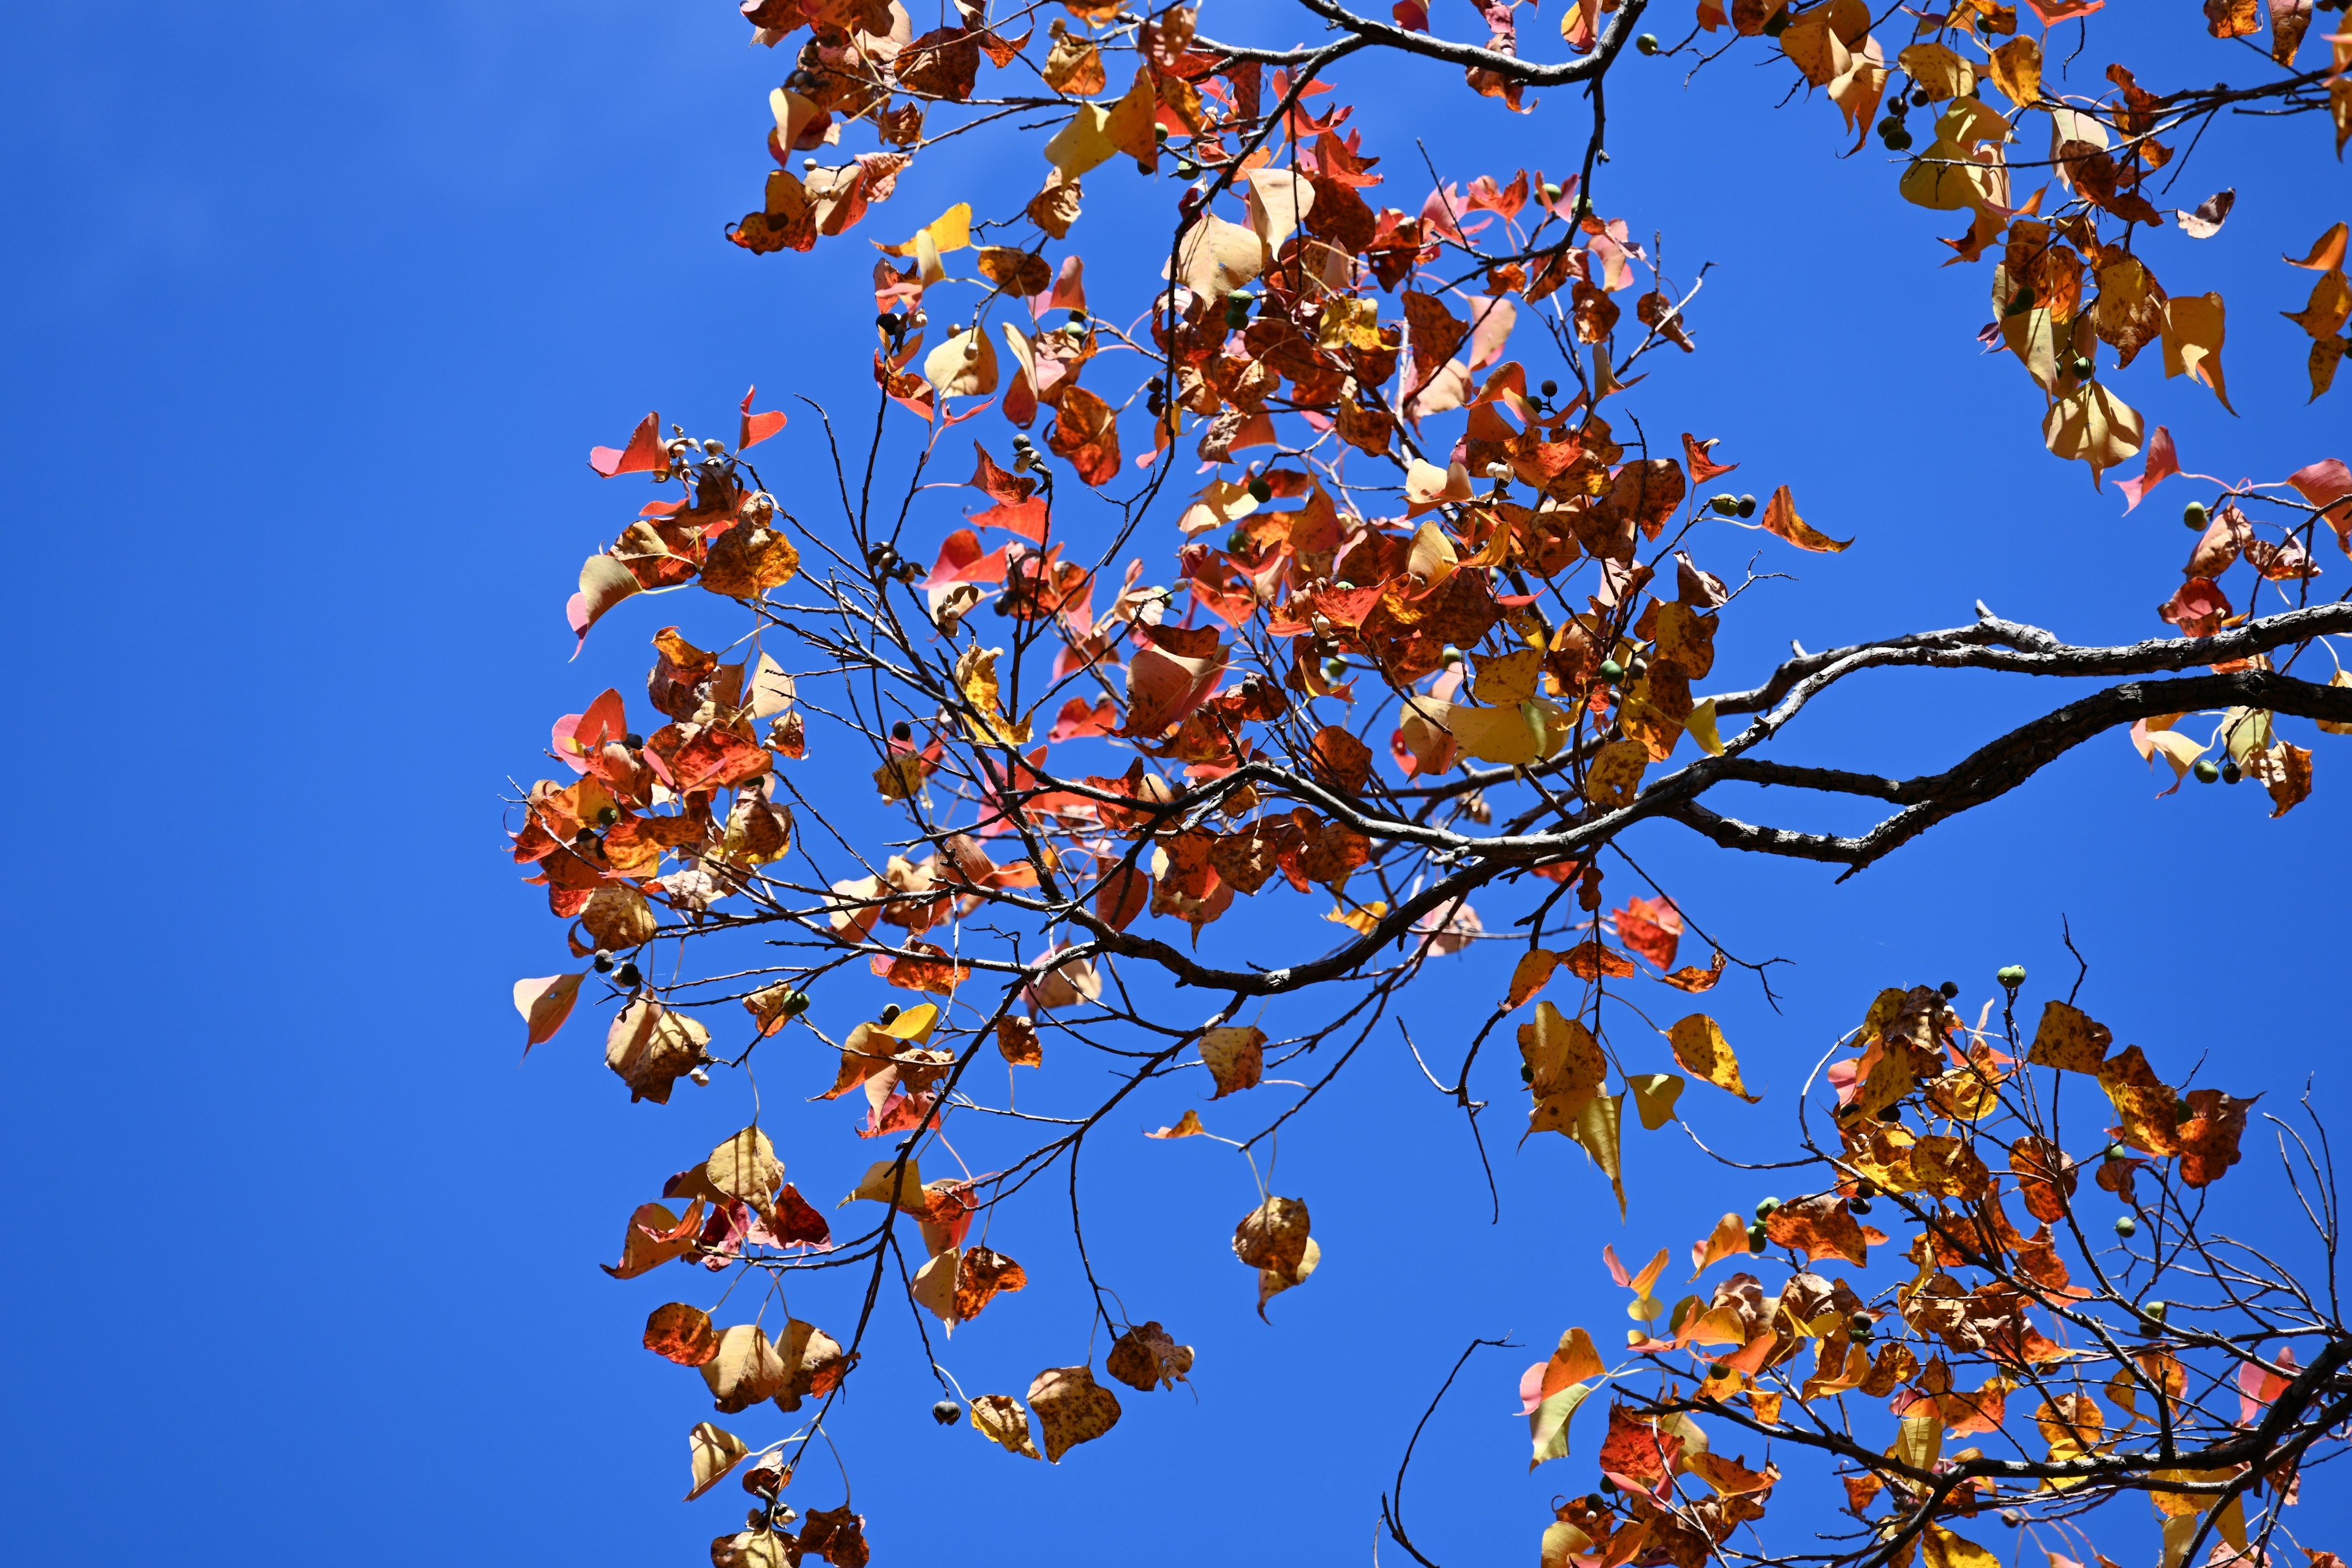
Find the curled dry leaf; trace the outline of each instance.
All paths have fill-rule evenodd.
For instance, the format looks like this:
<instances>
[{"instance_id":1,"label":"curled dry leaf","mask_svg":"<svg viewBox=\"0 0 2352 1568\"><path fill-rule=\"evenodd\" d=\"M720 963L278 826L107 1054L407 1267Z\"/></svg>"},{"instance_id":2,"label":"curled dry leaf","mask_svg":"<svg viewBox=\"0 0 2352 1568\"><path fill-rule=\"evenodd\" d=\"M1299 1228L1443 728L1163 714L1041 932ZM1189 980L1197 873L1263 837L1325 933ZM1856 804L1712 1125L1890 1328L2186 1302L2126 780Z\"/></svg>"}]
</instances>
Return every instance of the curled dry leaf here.
<instances>
[{"instance_id":1,"label":"curled dry leaf","mask_svg":"<svg viewBox=\"0 0 2352 1568\"><path fill-rule=\"evenodd\" d=\"M719 1480L725 1478L749 1453L748 1446L734 1435L706 1422L697 1425L688 1435L692 1479L691 1489L682 1500L691 1501L707 1492Z\"/></svg>"},{"instance_id":2,"label":"curled dry leaf","mask_svg":"<svg viewBox=\"0 0 2352 1568\"><path fill-rule=\"evenodd\" d=\"M643 1100L667 1104L676 1080L708 1060L709 1030L689 1016L670 1010L646 997L637 997L621 1011L608 1030L605 1057L607 1067L629 1086L633 1102Z\"/></svg>"},{"instance_id":3,"label":"curled dry leaf","mask_svg":"<svg viewBox=\"0 0 2352 1568\"><path fill-rule=\"evenodd\" d=\"M1042 1459L1034 1441L1029 1415L1017 1400L1008 1394L983 1394L970 1401L970 1422L973 1428L1011 1453Z\"/></svg>"},{"instance_id":4,"label":"curled dry leaf","mask_svg":"<svg viewBox=\"0 0 2352 1568\"><path fill-rule=\"evenodd\" d=\"M1109 1376L1139 1391L1149 1392L1160 1387L1172 1388L1177 1381L1185 1381L1195 1359L1192 1347L1177 1344L1157 1321L1131 1327L1114 1343L1105 1365Z\"/></svg>"},{"instance_id":5,"label":"curled dry leaf","mask_svg":"<svg viewBox=\"0 0 2352 1568\"><path fill-rule=\"evenodd\" d=\"M682 1219L661 1203L649 1203L639 1206L631 1215L625 1235L622 1261L617 1266L601 1265L608 1275L620 1279L634 1279L663 1264L691 1252L701 1223L702 1202L698 1198Z\"/></svg>"},{"instance_id":6,"label":"curled dry leaf","mask_svg":"<svg viewBox=\"0 0 2352 1568\"><path fill-rule=\"evenodd\" d=\"M999 1049L1005 1061L1012 1066L1042 1067L1042 1047L1038 1031L1033 1019L1009 1015L997 1021L996 1037Z\"/></svg>"},{"instance_id":7,"label":"curled dry leaf","mask_svg":"<svg viewBox=\"0 0 2352 1568\"><path fill-rule=\"evenodd\" d=\"M1198 1115L1197 1110L1188 1108L1175 1124L1145 1133L1147 1137L1158 1139L1175 1139L1204 1134L1206 1131Z\"/></svg>"},{"instance_id":8,"label":"curled dry leaf","mask_svg":"<svg viewBox=\"0 0 2352 1568\"><path fill-rule=\"evenodd\" d=\"M1028 1392L1028 1402L1043 1434L1045 1459L1055 1463L1073 1446L1101 1436L1115 1426L1122 1413L1117 1396L1096 1382L1089 1365L1046 1369L1036 1375Z\"/></svg>"},{"instance_id":9,"label":"curled dry leaf","mask_svg":"<svg viewBox=\"0 0 2352 1568\"><path fill-rule=\"evenodd\" d=\"M745 1531L715 1539L711 1545L711 1559L714 1568L793 1568L796 1559L787 1551L792 1538L761 1530Z\"/></svg>"}]
</instances>

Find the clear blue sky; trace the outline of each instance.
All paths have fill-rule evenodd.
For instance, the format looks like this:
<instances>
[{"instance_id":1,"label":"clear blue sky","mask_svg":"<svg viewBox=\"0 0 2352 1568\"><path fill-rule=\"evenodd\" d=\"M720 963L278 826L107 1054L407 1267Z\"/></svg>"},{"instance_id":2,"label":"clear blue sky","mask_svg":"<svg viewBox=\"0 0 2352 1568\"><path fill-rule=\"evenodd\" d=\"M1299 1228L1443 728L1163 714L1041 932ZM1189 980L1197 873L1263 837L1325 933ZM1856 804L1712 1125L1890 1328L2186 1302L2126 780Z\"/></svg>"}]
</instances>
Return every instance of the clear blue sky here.
<instances>
[{"instance_id":1,"label":"clear blue sky","mask_svg":"<svg viewBox=\"0 0 2352 1568\"><path fill-rule=\"evenodd\" d=\"M862 231L818 258L748 258L719 237L758 196L772 57L747 50L731 5L587 0L571 5L27 6L0 21L6 420L19 453L7 616L21 874L7 918L18 969L0 1153L16 1202L0 1485L16 1563L73 1563L130 1544L189 1563L688 1563L739 1515L735 1489L684 1509L683 1432L709 1411L697 1381L635 1347L643 1315L675 1281L604 1279L626 1210L738 1121L734 1100L627 1107L581 1023L520 1069L509 983L563 966L558 931L503 860L499 799L557 716L611 684L640 689L646 614L572 664L560 611L581 557L635 500L598 489L581 459L649 407L715 427L747 384L868 403L863 310L807 308L811 285L854 292L873 237L898 238L964 193L956 158L927 160ZM1749 1184L1675 1184L1654 1142L1629 1155L1630 1226L1564 1141L1502 1155L1507 1221L1496 1228L1462 1128L1391 1049L1369 1059L1284 1151L1278 1188L1311 1196L1327 1262L1260 1326L1225 1237L1252 1197L1214 1149L1113 1142L1088 1161L1106 1267L1132 1307L1201 1347L1198 1394L1131 1397L1119 1431L1049 1470L935 1427L892 1317L841 1421L877 1560L1361 1561L1394 1457L1438 1378L1474 1333L1546 1345L1571 1322L1619 1327L1597 1253L1685 1247ZM1933 266L1948 217L1899 207L1877 151L1838 163L1826 105L1769 112L1783 74L1730 63L1685 92L1673 65L1627 69L1603 207L1715 270L1693 313L1704 349L1639 403L1654 431L1722 435L1746 489L1791 483L1807 517L1854 550L1763 563L1795 573L1727 636L1716 682L1759 675L1780 648L1968 620L1974 598L2086 643L2147 637L2186 544L2172 486L2136 516L2039 448L2037 398L2011 363L1975 355L1985 272ZM1728 984L1712 1006L1768 1097L1756 1111L1693 1105L1709 1134L1758 1142L1786 1115L1805 1068L1880 985L1958 978L1973 1007L2005 961L2057 978L2062 912L2095 965L2084 1004L2173 1069L2208 1052L2207 1081L2347 1105L2338 970L2349 741L2321 741L2315 798L2274 825L2248 788L2165 800L2119 735L1841 888L1815 868L1727 858L1665 826L1635 848L1744 953L1784 953L1782 1014ZM2122 383L2200 468L2267 477L2346 449L2345 399L2305 409L2299 333L2264 312L2299 306L2307 278L2278 265L2352 205L2310 121L2188 174L2179 200L2236 183L2237 216L2210 247L2158 238L2157 268L2173 291L2230 290L2235 421L2147 357ZM1428 1545L1447 1563L1531 1561L1549 1494L1590 1484L1577 1459L1527 1477L1513 1383L1538 1348L1473 1363L1413 1475ZM1782 756L1902 773L1945 763L2050 695L1993 679L1893 678L1841 695ZM1583 122L1566 92L1525 121L1422 72L1364 110L1395 171L1419 132L1449 178L1572 162ZM1048 1206L998 1231L1042 1281L958 1337L966 1386L1021 1390L1033 1370L1084 1355L1085 1311ZM1496 965L1465 959L1408 1015L1426 1043L1495 993ZM2143 79L2206 79L2239 68L2196 37L2149 46ZM866 1152L835 1137L793 1173L827 1203ZM1073 243L1114 253L1125 196L1090 209ZM2267 1237L2264 1177L2225 1185ZM2344 1510L2321 1494L2303 1522L2317 1544Z\"/></svg>"}]
</instances>

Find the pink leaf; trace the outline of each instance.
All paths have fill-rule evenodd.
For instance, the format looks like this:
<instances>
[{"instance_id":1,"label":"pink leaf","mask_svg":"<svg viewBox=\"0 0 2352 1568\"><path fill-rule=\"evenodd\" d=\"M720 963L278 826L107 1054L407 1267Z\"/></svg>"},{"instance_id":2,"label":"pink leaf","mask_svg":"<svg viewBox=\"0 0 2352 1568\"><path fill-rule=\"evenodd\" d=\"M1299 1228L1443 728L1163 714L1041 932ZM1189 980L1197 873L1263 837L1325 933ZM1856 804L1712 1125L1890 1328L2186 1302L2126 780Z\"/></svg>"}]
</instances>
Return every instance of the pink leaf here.
<instances>
[{"instance_id":1,"label":"pink leaf","mask_svg":"<svg viewBox=\"0 0 2352 1568\"><path fill-rule=\"evenodd\" d=\"M593 447L588 458L592 468L601 476L610 478L625 473L657 471L668 466L658 434L658 413L648 413L634 430L625 449Z\"/></svg>"}]
</instances>

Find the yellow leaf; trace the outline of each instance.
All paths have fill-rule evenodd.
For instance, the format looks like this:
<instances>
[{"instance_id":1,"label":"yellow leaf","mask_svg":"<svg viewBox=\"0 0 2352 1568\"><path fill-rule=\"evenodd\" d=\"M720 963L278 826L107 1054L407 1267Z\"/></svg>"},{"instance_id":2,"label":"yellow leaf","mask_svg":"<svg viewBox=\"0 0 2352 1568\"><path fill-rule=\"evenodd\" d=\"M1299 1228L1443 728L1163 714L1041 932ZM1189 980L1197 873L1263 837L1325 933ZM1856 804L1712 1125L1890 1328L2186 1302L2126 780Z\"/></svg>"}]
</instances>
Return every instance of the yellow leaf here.
<instances>
[{"instance_id":1,"label":"yellow leaf","mask_svg":"<svg viewBox=\"0 0 2352 1568\"><path fill-rule=\"evenodd\" d=\"M1202 1038L1200 1048L1203 1062L1211 1070L1216 1088L1213 1100L1256 1086L1262 1079L1265 1033L1255 1026L1228 1026L1208 1030Z\"/></svg>"},{"instance_id":2,"label":"yellow leaf","mask_svg":"<svg viewBox=\"0 0 2352 1568\"><path fill-rule=\"evenodd\" d=\"M1922 1543L1922 1554L1927 1568L2001 1568L2000 1559L1988 1550L1939 1526L1931 1524L1927 1527Z\"/></svg>"},{"instance_id":3,"label":"yellow leaf","mask_svg":"<svg viewBox=\"0 0 2352 1568\"><path fill-rule=\"evenodd\" d=\"M1644 1129L1655 1131L1675 1118L1675 1105L1686 1082L1681 1076L1671 1074L1628 1075L1625 1081L1634 1099L1638 1114Z\"/></svg>"},{"instance_id":4,"label":"yellow leaf","mask_svg":"<svg viewBox=\"0 0 2352 1568\"><path fill-rule=\"evenodd\" d=\"M1003 649L967 648L959 656L955 668L956 683L969 703L977 712L977 717L966 716L961 719L966 731L974 743L1012 746L1028 744L1031 726L1026 719L1015 723L1009 720L1001 707L1001 688L995 667Z\"/></svg>"},{"instance_id":5,"label":"yellow leaf","mask_svg":"<svg viewBox=\"0 0 2352 1568\"><path fill-rule=\"evenodd\" d=\"M1991 78L1996 86L2019 107L2031 107L2041 96L2042 49L2038 39L2022 33L1992 51L1990 66Z\"/></svg>"},{"instance_id":6,"label":"yellow leaf","mask_svg":"<svg viewBox=\"0 0 2352 1568\"><path fill-rule=\"evenodd\" d=\"M1710 1016L1696 1013L1676 1022L1668 1034L1676 1060L1688 1070L1752 1103L1761 1098L1746 1092L1735 1055Z\"/></svg>"},{"instance_id":7,"label":"yellow leaf","mask_svg":"<svg viewBox=\"0 0 2352 1568\"><path fill-rule=\"evenodd\" d=\"M1043 1459L1034 1446L1028 1413L1011 1395L987 1394L971 1400L970 1425L991 1440L1003 1446L1008 1452Z\"/></svg>"},{"instance_id":8,"label":"yellow leaf","mask_svg":"<svg viewBox=\"0 0 2352 1568\"><path fill-rule=\"evenodd\" d=\"M1045 143L1044 153L1060 174L1065 183L1074 182L1106 161L1119 149L1104 132L1108 112L1092 103L1078 104L1072 121Z\"/></svg>"},{"instance_id":9,"label":"yellow leaf","mask_svg":"<svg viewBox=\"0 0 2352 1568\"><path fill-rule=\"evenodd\" d=\"M1737 1213L1726 1213L1708 1237L1695 1244L1692 1249L1693 1280L1696 1279L1710 1267L1725 1258L1747 1254L1749 1247L1748 1224Z\"/></svg>"},{"instance_id":10,"label":"yellow leaf","mask_svg":"<svg viewBox=\"0 0 2352 1568\"><path fill-rule=\"evenodd\" d=\"M1515 965L1506 1005L1507 1008L1516 1008L1544 987L1560 961L1559 953L1540 949L1535 949L1523 955ZM2352 731L2352 724L2342 727L2344 731Z\"/></svg>"},{"instance_id":11,"label":"yellow leaf","mask_svg":"<svg viewBox=\"0 0 2352 1568\"><path fill-rule=\"evenodd\" d=\"M1626 1214L1626 1201L1622 1174L1620 1131L1623 1096L1595 1095L1580 1110L1570 1135L1582 1146L1597 1166L1610 1178L1620 1206L1621 1221Z\"/></svg>"},{"instance_id":12,"label":"yellow leaf","mask_svg":"<svg viewBox=\"0 0 2352 1568\"><path fill-rule=\"evenodd\" d=\"M1528 1075L1530 1091L1538 1100L1596 1089L1605 1079L1607 1064L1597 1039L1580 1019L1567 1017L1550 1002L1538 1003L1532 1022L1519 1026L1516 1036Z\"/></svg>"},{"instance_id":13,"label":"yellow leaf","mask_svg":"<svg viewBox=\"0 0 2352 1568\"><path fill-rule=\"evenodd\" d=\"M2044 420L2043 432L2048 449L2062 459L2084 461L2091 467L2095 485L2104 470L2130 459L2140 451L2146 431L2139 413L2113 397L2102 383L2092 382L2056 400Z\"/></svg>"},{"instance_id":14,"label":"yellow leaf","mask_svg":"<svg viewBox=\"0 0 2352 1568\"><path fill-rule=\"evenodd\" d=\"M1157 163L1157 138L1153 130L1159 105L1148 70L1139 68L1128 92L1107 112L1102 126L1102 136L1114 149L1136 159L1146 174L1155 171Z\"/></svg>"},{"instance_id":15,"label":"yellow leaf","mask_svg":"<svg viewBox=\"0 0 2352 1568\"><path fill-rule=\"evenodd\" d=\"M1711 755L1720 756L1726 752L1717 729L1716 700L1708 697L1696 706L1685 727L1703 751Z\"/></svg>"},{"instance_id":16,"label":"yellow leaf","mask_svg":"<svg viewBox=\"0 0 2352 1568\"><path fill-rule=\"evenodd\" d=\"M1381 342L1378 319L1378 301L1372 299L1335 298L1326 304L1318 321L1318 345L1325 350L1337 353L1351 347L1370 353L1379 350Z\"/></svg>"},{"instance_id":17,"label":"yellow leaf","mask_svg":"<svg viewBox=\"0 0 2352 1568\"><path fill-rule=\"evenodd\" d=\"M900 245L877 245L877 248L887 254L903 258L916 255L921 243L927 240L934 254L942 254L968 247L971 244L970 232L971 207L968 203L960 203L952 206L915 236Z\"/></svg>"},{"instance_id":18,"label":"yellow leaf","mask_svg":"<svg viewBox=\"0 0 2352 1568\"><path fill-rule=\"evenodd\" d=\"M892 1177L898 1163L894 1159L874 1162L857 1186L835 1206L842 1206L853 1201L866 1200L893 1203L901 1210L919 1216L928 1212L928 1200L918 1162L909 1157L894 1187Z\"/></svg>"},{"instance_id":19,"label":"yellow leaf","mask_svg":"<svg viewBox=\"0 0 2352 1568\"><path fill-rule=\"evenodd\" d=\"M1587 772L1585 792L1588 801L1607 810L1630 805L1638 794L1641 779L1651 761L1647 748L1634 740L1618 739L1600 748Z\"/></svg>"},{"instance_id":20,"label":"yellow leaf","mask_svg":"<svg viewBox=\"0 0 2352 1568\"><path fill-rule=\"evenodd\" d=\"M1897 64L1934 101L1941 102L1966 96L1974 90L1977 80L1973 66L1948 47L1932 41L1910 45L1897 55Z\"/></svg>"},{"instance_id":21,"label":"yellow leaf","mask_svg":"<svg viewBox=\"0 0 2352 1568\"><path fill-rule=\"evenodd\" d=\"M2224 407L2234 414L2227 395L2221 360L2225 324L2224 301L2220 292L2211 292L2200 296L2174 296L2165 302L2161 331L2168 378L2186 374L2212 388Z\"/></svg>"},{"instance_id":22,"label":"yellow leaf","mask_svg":"<svg viewBox=\"0 0 2352 1568\"><path fill-rule=\"evenodd\" d=\"M1328 921L1342 924L1362 934L1369 935L1388 912L1389 907L1385 900L1376 900L1370 904L1353 907L1339 906L1323 916Z\"/></svg>"}]
</instances>

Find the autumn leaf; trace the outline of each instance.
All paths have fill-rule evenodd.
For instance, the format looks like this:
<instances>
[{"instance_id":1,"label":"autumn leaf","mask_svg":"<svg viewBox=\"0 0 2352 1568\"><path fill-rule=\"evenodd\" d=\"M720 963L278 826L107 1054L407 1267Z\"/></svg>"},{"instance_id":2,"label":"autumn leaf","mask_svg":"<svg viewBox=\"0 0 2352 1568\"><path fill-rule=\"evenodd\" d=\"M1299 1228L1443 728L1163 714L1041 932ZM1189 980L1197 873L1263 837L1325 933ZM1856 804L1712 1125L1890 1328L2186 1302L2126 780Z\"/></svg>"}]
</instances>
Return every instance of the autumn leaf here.
<instances>
[{"instance_id":1,"label":"autumn leaf","mask_svg":"<svg viewBox=\"0 0 2352 1568\"><path fill-rule=\"evenodd\" d=\"M734 1435L706 1422L697 1425L689 1434L689 1455L692 1477L691 1489L682 1500L692 1501L704 1494L733 1470L750 1452L748 1446Z\"/></svg>"},{"instance_id":2,"label":"autumn leaf","mask_svg":"<svg viewBox=\"0 0 2352 1568\"><path fill-rule=\"evenodd\" d=\"M513 989L513 1003L527 1023L526 1055L530 1047L552 1037L562 1026L574 1005L580 984L586 978L583 973L516 981Z\"/></svg>"},{"instance_id":3,"label":"autumn leaf","mask_svg":"<svg viewBox=\"0 0 2352 1568\"><path fill-rule=\"evenodd\" d=\"M1202 1135L1207 1132L1195 1110L1188 1108L1175 1124L1148 1132L1144 1136L1164 1140Z\"/></svg>"},{"instance_id":4,"label":"autumn leaf","mask_svg":"<svg viewBox=\"0 0 2352 1568\"><path fill-rule=\"evenodd\" d=\"M1038 1373L1028 1390L1028 1404L1043 1434L1045 1458L1055 1464L1070 1447L1103 1436L1118 1422L1122 1412L1116 1395L1095 1382L1090 1366L1051 1368Z\"/></svg>"},{"instance_id":5,"label":"autumn leaf","mask_svg":"<svg viewBox=\"0 0 2352 1568\"><path fill-rule=\"evenodd\" d=\"M673 1302L656 1308L648 1319L644 1334L645 1348L679 1364L698 1367L711 1360L719 1350L719 1338L706 1312L688 1304Z\"/></svg>"},{"instance_id":6,"label":"autumn leaf","mask_svg":"<svg viewBox=\"0 0 2352 1568\"><path fill-rule=\"evenodd\" d=\"M1795 511L1790 488L1784 484L1775 490L1765 509L1761 522L1763 528L1801 549L1820 552L1840 552L1850 547L1853 541L1836 541L1811 527Z\"/></svg>"},{"instance_id":7,"label":"autumn leaf","mask_svg":"<svg viewBox=\"0 0 2352 1568\"><path fill-rule=\"evenodd\" d=\"M1746 1092L1737 1059L1715 1021L1708 1015L1699 1014L1686 1016L1673 1026L1668 1036L1676 1061L1692 1073L1754 1104L1760 1097Z\"/></svg>"},{"instance_id":8,"label":"autumn leaf","mask_svg":"<svg viewBox=\"0 0 2352 1568\"><path fill-rule=\"evenodd\" d=\"M1129 1328L1114 1343L1106 1362L1106 1371L1115 1379L1140 1392L1150 1392L1157 1388L1172 1388L1177 1382L1186 1381L1195 1358L1192 1347L1176 1344L1157 1321Z\"/></svg>"},{"instance_id":9,"label":"autumn leaf","mask_svg":"<svg viewBox=\"0 0 2352 1568\"><path fill-rule=\"evenodd\" d=\"M989 1394L976 1397L971 1402L969 1420L973 1428L1011 1453L1042 1459L1034 1445L1029 1415L1011 1395Z\"/></svg>"},{"instance_id":10,"label":"autumn leaf","mask_svg":"<svg viewBox=\"0 0 2352 1568\"><path fill-rule=\"evenodd\" d=\"M1693 1279L1698 1279L1706 1269L1724 1258L1746 1255L1749 1249L1748 1225L1737 1213L1727 1213L1709 1235L1692 1247Z\"/></svg>"},{"instance_id":11,"label":"autumn leaf","mask_svg":"<svg viewBox=\"0 0 2352 1568\"><path fill-rule=\"evenodd\" d=\"M1213 1100L1258 1085L1263 1072L1263 1049L1266 1037L1263 1031L1253 1026L1227 1026L1209 1030L1202 1036L1199 1048L1216 1085Z\"/></svg>"},{"instance_id":12,"label":"autumn leaf","mask_svg":"<svg viewBox=\"0 0 2352 1568\"><path fill-rule=\"evenodd\" d=\"M2095 1075L2098 1073L2113 1037L2111 1031L2070 1005L2053 1000L2046 1005L2027 1058L2030 1064Z\"/></svg>"}]
</instances>

